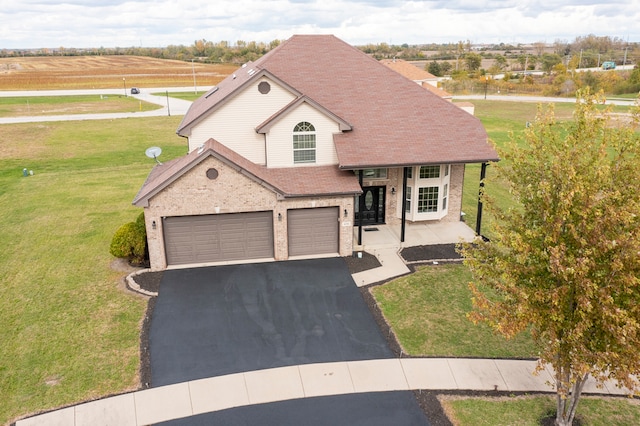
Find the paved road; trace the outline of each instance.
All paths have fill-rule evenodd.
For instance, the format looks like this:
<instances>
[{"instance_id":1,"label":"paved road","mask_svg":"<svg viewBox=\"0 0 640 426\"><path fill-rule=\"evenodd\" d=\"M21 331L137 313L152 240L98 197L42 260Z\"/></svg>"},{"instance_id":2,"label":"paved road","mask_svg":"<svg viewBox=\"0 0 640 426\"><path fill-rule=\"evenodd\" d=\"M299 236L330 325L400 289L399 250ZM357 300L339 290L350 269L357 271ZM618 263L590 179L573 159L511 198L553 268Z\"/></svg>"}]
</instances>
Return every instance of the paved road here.
<instances>
[{"instance_id":1,"label":"paved road","mask_svg":"<svg viewBox=\"0 0 640 426\"><path fill-rule=\"evenodd\" d=\"M575 103L577 99L569 97L548 97L538 96L516 95L487 95L485 100L516 102L549 103ZM607 99L606 104L626 106L634 105L636 99L617 99ZM477 95L456 95L452 98L455 100L481 100L485 99L484 94L479 94Z\"/></svg>"},{"instance_id":2,"label":"paved road","mask_svg":"<svg viewBox=\"0 0 640 426\"><path fill-rule=\"evenodd\" d=\"M185 115L192 102L166 96L153 95L153 93L182 92L191 92L194 87L174 87L172 88L147 88L141 89L141 93L136 95L126 94L141 100L161 106L161 108L151 111L123 113L80 114L64 115L9 117L0 117L0 124L37 122L88 120L99 120L156 116ZM84 89L82 90L54 90L32 91L0 91L0 97L60 96L81 95L123 95L125 89ZM576 102L573 98L531 96L509 95L487 95L486 99L502 101L547 103L556 102ZM636 100L608 99L607 104L629 106L634 104ZM453 100L464 100L485 99L483 95L456 95ZM197 87L198 93L204 94L211 87Z\"/></svg>"},{"instance_id":3,"label":"paved road","mask_svg":"<svg viewBox=\"0 0 640 426\"><path fill-rule=\"evenodd\" d=\"M236 408L159 423L155 426L209 426L213 425L236 426L301 426L431 426L422 411L417 406L415 399L410 392L376 392L371 393L331 396L301 399Z\"/></svg>"},{"instance_id":4,"label":"paved road","mask_svg":"<svg viewBox=\"0 0 640 426\"><path fill-rule=\"evenodd\" d=\"M35 122L88 120L105 120L127 118L178 115L184 115L190 106L192 102L176 98L152 94L172 92L192 92L194 88L177 87L173 88L149 88L141 89L141 93L136 95L126 94L143 101L159 105L163 107L156 110L126 113L75 114L67 115L57 115L10 117L0 117L0 124ZM87 89L85 90L59 90L37 91L0 91L0 97L27 97L50 96L97 95L123 96L123 89ZM198 93L204 94L209 87L198 87Z\"/></svg>"}]
</instances>

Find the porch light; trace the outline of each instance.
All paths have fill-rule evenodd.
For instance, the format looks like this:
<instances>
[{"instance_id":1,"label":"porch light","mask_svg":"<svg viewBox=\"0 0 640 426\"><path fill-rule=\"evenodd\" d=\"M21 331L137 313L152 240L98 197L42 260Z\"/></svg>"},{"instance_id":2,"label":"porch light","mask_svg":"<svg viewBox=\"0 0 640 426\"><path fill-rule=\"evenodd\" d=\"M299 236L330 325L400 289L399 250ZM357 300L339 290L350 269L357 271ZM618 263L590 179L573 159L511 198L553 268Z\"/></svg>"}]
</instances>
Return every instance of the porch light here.
<instances>
[{"instance_id":1,"label":"porch light","mask_svg":"<svg viewBox=\"0 0 640 426\"><path fill-rule=\"evenodd\" d=\"M156 220L152 221L152 229L155 230L156 228L156 221L154 221Z\"/></svg>"},{"instance_id":2,"label":"porch light","mask_svg":"<svg viewBox=\"0 0 640 426\"><path fill-rule=\"evenodd\" d=\"M392 187L391 191L392 195L395 195L396 194L396 190L395 187Z\"/></svg>"},{"instance_id":3,"label":"porch light","mask_svg":"<svg viewBox=\"0 0 640 426\"><path fill-rule=\"evenodd\" d=\"M346 218L348 215L348 210L346 209L344 209L344 217Z\"/></svg>"},{"instance_id":4,"label":"porch light","mask_svg":"<svg viewBox=\"0 0 640 426\"><path fill-rule=\"evenodd\" d=\"M282 214L280 213L278 213L278 221L282 221Z\"/></svg>"}]
</instances>

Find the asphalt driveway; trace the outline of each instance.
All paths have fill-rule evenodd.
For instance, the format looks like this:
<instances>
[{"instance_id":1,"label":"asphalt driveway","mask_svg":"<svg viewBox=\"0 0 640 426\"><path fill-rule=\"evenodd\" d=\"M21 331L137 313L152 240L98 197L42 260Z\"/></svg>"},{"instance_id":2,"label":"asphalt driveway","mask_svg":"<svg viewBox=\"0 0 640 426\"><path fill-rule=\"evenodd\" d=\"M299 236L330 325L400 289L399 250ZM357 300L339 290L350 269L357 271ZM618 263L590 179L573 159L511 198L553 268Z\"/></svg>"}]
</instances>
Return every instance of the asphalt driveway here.
<instances>
[{"instance_id":1,"label":"asphalt driveway","mask_svg":"<svg viewBox=\"0 0 640 426\"><path fill-rule=\"evenodd\" d=\"M166 271L163 276L151 323L149 336L152 386L155 387L208 377L269 368L312 363L389 358L393 356L342 259L332 258L256 264L236 265ZM368 424L429 425L411 392L387 393L316 398L240 408L166 423L173 425L226 424L345 424L360 424L367 419ZM343 420L337 422L326 418L329 410L333 417ZM313 417L316 423L301 421ZM286 417L292 422L281 422Z\"/></svg>"},{"instance_id":2,"label":"asphalt driveway","mask_svg":"<svg viewBox=\"0 0 640 426\"><path fill-rule=\"evenodd\" d=\"M225 266L166 271L162 280L151 324L150 339L152 387L208 377L261 369L310 363L388 358L393 356L342 260L335 258Z\"/></svg>"}]
</instances>

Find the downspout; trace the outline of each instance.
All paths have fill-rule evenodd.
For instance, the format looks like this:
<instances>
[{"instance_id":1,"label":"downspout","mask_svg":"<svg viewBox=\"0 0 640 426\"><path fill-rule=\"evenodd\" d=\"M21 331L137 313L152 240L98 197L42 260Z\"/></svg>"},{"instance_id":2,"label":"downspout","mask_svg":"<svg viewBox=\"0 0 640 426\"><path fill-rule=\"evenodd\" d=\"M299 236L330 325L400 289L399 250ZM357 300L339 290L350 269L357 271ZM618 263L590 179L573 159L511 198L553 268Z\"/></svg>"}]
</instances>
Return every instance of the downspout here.
<instances>
[{"instance_id":1,"label":"downspout","mask_svg":"<svg viewBox=\"0 0 640 426\"><path fill-rule=\"evenodd\" d=\"M476 234L476 235L481 236L482 211L483 207L482 199L482 195L485 183L484 182L486 175L486 170L489 163L482 163L481 168L479 190L478 204L477 211Z\"/></svg>"},{"instance_id":2,"label":"downspout","mask_svg":"<svg viewBox=\"0 0 640 426\"><path fill-rule=\"evenodd\" d=\"M361 194L358 199L359 203L359 207L358 230L358 245L362 246L362 220L363 216L362 214L363 208L364 198ZM363 187L363 172L361 169L359 172L359 183L361 190Z\"/></svg>"},{"instance_id":3,"label":"downspout","mask_svg":"<svg viewBox=\"0 0 640 426\"><path fill-rule=\"evenodd\" d=\"M264 138L264 163L268 168L268 161L267 142L267 136L266 132L263 134Z\"/></svg>"},{"instance_id":4,"label":"downspout","mask_svg":"<svg viewBox=\"0 0 640 426\"><path fill-rule=\"evenodd\" d=\"M404 166L403 171L403 186L402 190L401 209L401 243L404 243L405 239L405 235L406 213L406 194L407 190L408 168Z\"/></svg>"}]
</instances>

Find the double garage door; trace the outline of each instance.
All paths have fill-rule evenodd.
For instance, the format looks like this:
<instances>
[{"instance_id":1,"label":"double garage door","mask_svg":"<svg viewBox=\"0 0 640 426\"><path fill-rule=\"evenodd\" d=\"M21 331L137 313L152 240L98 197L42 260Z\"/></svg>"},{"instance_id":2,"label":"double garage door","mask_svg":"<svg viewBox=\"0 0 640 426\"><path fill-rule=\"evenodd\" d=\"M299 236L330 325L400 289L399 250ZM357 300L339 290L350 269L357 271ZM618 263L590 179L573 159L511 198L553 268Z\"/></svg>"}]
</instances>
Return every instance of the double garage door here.
<instances>
[{"instance_id":1,"label":"double garage door","mask_svg":"<svg viewBox=\"0 0 640 426\"><path fill-rule=\"evenodd\" d=\"M274 258L273 211L257 212L193 216L167 217L163 223L167 265L175 265L258 259ZM289 210L287 214L287 225L289 256L312 255L339 252L339 236L338 207L323 208Z\"/></svg>"},{"instance_id":2,"label":"double garage door","mask_svg":"<svg viewBox=\"0 0 640 426\"><path fill-rule=\"evenodd\" d=\"M168 217L164 219L164 228L165 246L168 265L173 265L214 262L264 258L274 258L273 229L273 215L272 211L244 213L192 216Z\"/></svg>"}]
</instances>

